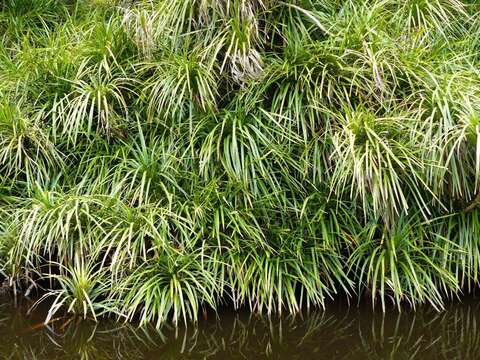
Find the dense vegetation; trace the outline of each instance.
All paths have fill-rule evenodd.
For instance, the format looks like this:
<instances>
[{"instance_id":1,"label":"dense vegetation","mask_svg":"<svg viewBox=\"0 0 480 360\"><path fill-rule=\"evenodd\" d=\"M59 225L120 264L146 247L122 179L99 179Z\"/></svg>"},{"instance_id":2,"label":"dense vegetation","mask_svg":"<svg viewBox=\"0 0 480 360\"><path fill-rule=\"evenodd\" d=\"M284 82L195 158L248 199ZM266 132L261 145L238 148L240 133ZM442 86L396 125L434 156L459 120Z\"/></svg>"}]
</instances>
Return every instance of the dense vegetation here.
<instances>
[{"instance_id":1,"label":"dense vegetation","mask_svg":"<svg viewBox=\"0 0 480 360\"><path fill-rule=\"evenodd\" d=\"M382 306L416 306L427 302L437 309L453 298L474 290L480 281L480 79L480 4L475 0L164 0L125 1L103 0L4 0L0 5L0 260L2 274L16 292L36 290L53 300L50 317L60 308L84 316L111 315L141 323L196 320L202 310L225 304L265 313L284 312L294 313L308 307L323 307L327 299L346 296Z\"/></svg>"}]
</instances>

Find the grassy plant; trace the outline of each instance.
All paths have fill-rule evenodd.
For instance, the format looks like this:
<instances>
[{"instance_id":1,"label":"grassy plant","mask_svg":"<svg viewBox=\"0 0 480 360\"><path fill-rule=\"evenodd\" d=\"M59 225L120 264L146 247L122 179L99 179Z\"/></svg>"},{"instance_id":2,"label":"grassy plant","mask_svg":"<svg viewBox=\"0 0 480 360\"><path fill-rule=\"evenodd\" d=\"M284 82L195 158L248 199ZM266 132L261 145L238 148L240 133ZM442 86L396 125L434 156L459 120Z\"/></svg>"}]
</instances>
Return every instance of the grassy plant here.
<instances>
[{"instance_id":1,"label":"grassy plant","mask_svg":"<svg viewBox=\"0 0 480 360\"><path fill-rule=\"evenodd\" d=\"M480 202L480 20L480 7L475 1L453 0L363 1L191 0L149 1L103 1L7 0L0 7L0 269L20 289L33 282L54 299L51 315L61 307L86 318L109 314L133 321L161 323L197 320L200 309L225 304L271 314L324 306L326 299L344 296L369 299L385 309L390 301L399 308L427 303L440 310L449 299L478 287L480 260L478 209Z\"/></svg>"},{"instance_id":2,"label":"grassy plant","mask_svg":"<svg viewBox=\"0 0 480 360\"><path fill-rule=\"evenodd\" d=\"M158 326L171 317L175 325L180 321L197 320L201 304L215 307L215 294L217 286L215 275L210 272L208 264L209 260L205 258L205 253L185 253L175 249L163 252L146 264L142 264L130 275L125 278L125 293L121 297L123 304L123 312L131 319L140 313L140 322L144 324L155 321Z\"/></svg>"},{"instance_id":3,"label":"grassy plant","mask_svg":"<svg viewBox=\"0 0 480 360\"><path fill-rule=\"evenodd\" d=\"M90 258L88 263L83 262L86 261L78 258L73 261L73 266L65 267L60 264L49 264L49 267L55 267L59 265L59 270L60 274L55 274L49 275L50 283L55 283L56 288L45 293L38 301L38 303L45 301L50 298L54 298L44 323L49 323L59 310L64 310L68 313L83 317L84 319L91 317L95 320L100 316L106 313L116 313L115 304L111 298L109 298L111 285L106 276L106 269L95 270L96 265Z\"/></svg>"}]
</instances>

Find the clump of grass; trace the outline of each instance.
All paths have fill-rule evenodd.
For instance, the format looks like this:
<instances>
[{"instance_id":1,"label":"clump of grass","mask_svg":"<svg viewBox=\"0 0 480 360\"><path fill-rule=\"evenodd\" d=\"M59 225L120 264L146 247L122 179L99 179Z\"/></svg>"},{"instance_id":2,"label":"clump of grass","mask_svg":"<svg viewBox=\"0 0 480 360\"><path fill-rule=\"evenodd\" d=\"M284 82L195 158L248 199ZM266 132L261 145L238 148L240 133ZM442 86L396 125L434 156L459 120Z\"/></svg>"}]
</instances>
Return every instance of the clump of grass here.
<instances>
[{"instance_id":1,"label":"clump of grass","mask_svg":"<svg viewBox=\"0 0 480 360\"><path fill-rule=\"evenodd\" d=\"M480 40L480 6L472 1L451 0L365 1L279 1L275 0L189 1L87 1L79 2L7 0L0 7L0 269L19 290L35 284L53 301L51 316L61 308L85 318L106 315L143 323L185 322L198 319L200 310L226 304L266 313L297 313L308 307L323 307L327 298L350 296L387 308L428 304L441 310L449 299L478 288L480 261L478 210L480 203Z\"/></svg>"},{"instance_id":2,"label":"clump of grass","mask_svg":"<svg viewBox=\"0 0 480 360\"><path fill-rule=\"evenodd\" d=\"M86 264L84 259L76 258L69 267L53 263L47 265L51 268L59 266L59 274L54 274L48 275L48 279L52 287L55 286L55 290L50 290L39 299L37 303L53 298L45 322L48 323L59 310L65 310L67 314L72 314L76 316L80 316L86 319L90 317L97 321L97 317L107 313L117 313L113 299L109 297L111 290L111 285L106 274L107 268L95 269L96 265L90 258Z\"/></svg>"},{"instance_id":3,"label":"clump of grass","mask_svg":"<svg viewBox=\"0 0 480 360\"><path fill-rule=\"evenodd\" d=\"M140 265L134 272L126 277L124 281L124 293L120 293L123 312L132 320L139 313L141 325L155 321L158 327L165 321L171 318L175 325L181 321L194 320L196 321L201 307L208 306L215 309L216 304L217 280L214 273L210 271L210 261L203 252L191 253L173 248L163 252L148 262Z\"/></svg>"}]
</instances>

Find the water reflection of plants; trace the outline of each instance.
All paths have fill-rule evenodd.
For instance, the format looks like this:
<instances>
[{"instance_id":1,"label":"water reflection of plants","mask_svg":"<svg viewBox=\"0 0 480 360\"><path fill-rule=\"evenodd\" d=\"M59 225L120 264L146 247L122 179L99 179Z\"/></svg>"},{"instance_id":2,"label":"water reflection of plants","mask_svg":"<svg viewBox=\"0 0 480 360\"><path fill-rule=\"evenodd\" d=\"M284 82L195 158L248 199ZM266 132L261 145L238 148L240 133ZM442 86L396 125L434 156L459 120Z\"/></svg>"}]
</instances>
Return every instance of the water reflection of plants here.
<instances>
[{"instance_id":1,"label":"water reflection of plants","mask_svg":"<svg viewBox=\"0 0 480 360\"><path fill-rule=\"evenodd\" d=\"M154 343L147 335L141 337L143 330L126 325L120 326L111 323L100 325L99 323L66 317L58 317L45 324L38 315L33 317L25 317L24 311L9 306L1 308L2 314L7 314L2 320L0 327L3 339L0 349L2 356L8 354L15 359L33 359L62 358L95 359L143 359L143 353Z\"/></svg>"},{"instance_id":2,"label":"water reflection of plants","mask_svg":"<svg viewBox=\"0 0 480 360\"><path fill-rule=\"evenodd\" d=\"M120 325L107 321L103 322L77 321L68 316L43 327L10 307L2 307L1 312L0 333L4 339L0 345L0 354L12 354L13 358L26 359L39 359L68 357L83 359L132 359L159 358L166 359L245 358L254 359L275 358L294 359L318 357L339 360L354 358L385 359L473 359L480 350L478 304L470 305L453 305L444 314L422 309L416 312L382 314L378 312L372 313L367 310L330 309L325 312L313 312L304 317L287 317L277 318L228 313L220 320L201 320L197 326L187 327L181 326L175 327L165 326L159 330L149 326L139 328L127 324Z\"/></svg>"}]
</instances>

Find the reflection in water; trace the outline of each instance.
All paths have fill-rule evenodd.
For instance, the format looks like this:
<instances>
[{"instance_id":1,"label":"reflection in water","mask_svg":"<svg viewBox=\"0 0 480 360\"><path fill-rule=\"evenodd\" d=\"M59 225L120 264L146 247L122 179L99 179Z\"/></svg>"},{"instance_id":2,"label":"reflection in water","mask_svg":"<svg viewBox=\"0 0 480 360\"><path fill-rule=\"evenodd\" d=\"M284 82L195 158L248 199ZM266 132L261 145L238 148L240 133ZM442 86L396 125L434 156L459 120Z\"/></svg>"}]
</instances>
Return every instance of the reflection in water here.
<instances>
[{"instance_id":1,"label":"reflection in water","mask_svg":"<svg viewBox=\"0 0 480 360\"><path fill-rule=\"evenodd\" d=\"M14 308L5 299L0 307L0 358L15 359L223 359L330 359L477 359L480 352L480 303L472 300L468 303L452 305L448 310L442 313L419 309L415 312L391 312L384 315L369 308L351 308L339 305L332 305L324 312L315 312L294 318L267 319L262 317L222 312L220 319L203 320L196 326L175 328L166 326L161 331L103 321L98 324L59 317L48 326L42 326L42 314L25 315L28 303Z\"/></svg>"}]
</instances>

